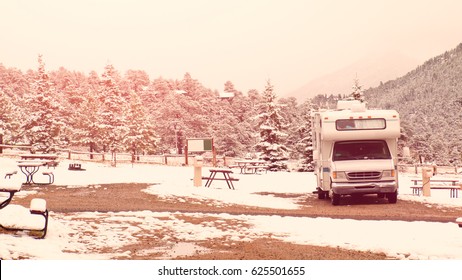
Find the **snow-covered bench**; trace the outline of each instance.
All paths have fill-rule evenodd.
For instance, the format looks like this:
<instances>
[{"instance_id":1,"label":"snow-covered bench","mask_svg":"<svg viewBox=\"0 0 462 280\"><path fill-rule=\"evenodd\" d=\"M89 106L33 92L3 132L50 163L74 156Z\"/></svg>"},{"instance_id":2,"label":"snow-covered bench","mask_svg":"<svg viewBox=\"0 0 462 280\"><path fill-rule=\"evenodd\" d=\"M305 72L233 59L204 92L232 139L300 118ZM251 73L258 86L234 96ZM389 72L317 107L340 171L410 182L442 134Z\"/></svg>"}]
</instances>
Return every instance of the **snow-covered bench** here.
<instances>
[{"instance_id":1,"label":"snow-covered bench","mask_svg":"<svg viewBox=\"0 0 462 280\"><path fill-rule=\"evenodd\" d=\"M31 200L29 210L30 214L35 215L39 215L44 217L44 222L43 226L41 225L37 226L34 220L33 225L27 224L19 224L14 223L9 225L0 224L0 227L6 230L16 231L21 230L32 231L41 233L35 238L41 239L45 237L47 233L49 215L48 212L46 202L44 199L39 198L35 198Z\"/></svg>"},{"instance_id":2,"label":"snow-covered bench","mask_svg":"<svg viewBox=\"0 0 462 280\"><path fill-rule=\"evenodd\" d=\"M39 215L43 216L45 220L44 227L38 230L36 229L32 229L34 230L41 231L42 235L38 237L40 238L44 238L47 232L48 223L48 219L49 217L46 203L45 199L35 198L31 200L30 207L30 213L34 215Z\"/></svg>"}]
</instances>

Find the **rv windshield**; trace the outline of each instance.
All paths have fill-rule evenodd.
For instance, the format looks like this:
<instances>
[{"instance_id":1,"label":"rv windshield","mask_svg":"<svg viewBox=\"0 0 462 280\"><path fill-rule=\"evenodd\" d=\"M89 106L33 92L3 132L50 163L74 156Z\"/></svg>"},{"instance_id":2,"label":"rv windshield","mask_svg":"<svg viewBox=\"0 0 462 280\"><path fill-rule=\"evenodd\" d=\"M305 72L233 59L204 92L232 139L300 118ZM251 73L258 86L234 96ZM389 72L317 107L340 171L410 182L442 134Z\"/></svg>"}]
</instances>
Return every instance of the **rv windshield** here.
<instances>
[{"instance_id":1,"label":"rv windshield","mask_svg":"<svg viewBox=\"0 0 462 280\"><path fill-rule=\"evenodd\" d=\"M385 141L379 140L373 141L370 140L366 141L348 141L336 142L334 146L333 153L333 161L355 160L380 159L391 159L391 155L387 145Z\"/></svg>"}]
</instances>

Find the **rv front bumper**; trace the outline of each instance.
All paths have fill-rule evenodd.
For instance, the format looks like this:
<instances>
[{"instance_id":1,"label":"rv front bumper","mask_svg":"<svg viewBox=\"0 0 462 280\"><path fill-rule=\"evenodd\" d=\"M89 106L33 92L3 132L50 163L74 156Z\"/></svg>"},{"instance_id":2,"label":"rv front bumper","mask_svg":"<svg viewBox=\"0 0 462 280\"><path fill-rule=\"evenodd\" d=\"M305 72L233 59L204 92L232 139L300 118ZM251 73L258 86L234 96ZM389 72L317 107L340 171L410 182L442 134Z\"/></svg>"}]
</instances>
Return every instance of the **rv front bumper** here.
<instances>
[{"instance_id":1,"label":"rv front bumper","mask_svg":"<svg viewBox=\"0 0 462 280\"><path fill-rule=\"evenodd\" d=\"M380 182L359 182L355 183L343 182L332 182L332 189L335 194L345 195L356 194L365 194L392 193L396 191L398 187L396 181L384 181Z\"/></svg>"}]
</instances>

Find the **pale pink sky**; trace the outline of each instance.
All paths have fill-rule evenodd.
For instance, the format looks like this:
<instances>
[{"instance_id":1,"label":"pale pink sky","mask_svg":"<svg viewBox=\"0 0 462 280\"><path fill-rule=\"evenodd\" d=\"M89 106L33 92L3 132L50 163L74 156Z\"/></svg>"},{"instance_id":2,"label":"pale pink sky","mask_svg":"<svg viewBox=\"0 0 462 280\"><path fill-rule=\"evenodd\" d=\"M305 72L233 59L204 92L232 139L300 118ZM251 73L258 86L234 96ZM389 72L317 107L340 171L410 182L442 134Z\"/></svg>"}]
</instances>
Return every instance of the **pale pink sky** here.
<instances>
[{"instance_id":1,"label":"pale pink sky","mask_svg":"<svg viewBox=\"0 0 462 280\"><path fill-rule=\"evenodd\" d=\"M245 92L250 88L263 89L267 79L271 79L279 96L298 88L313 79L341 68L369 55L398 51L421 62L454 48L462 41L462 0L347 0L334 0L328 1L312 0L171 0L167 1L145 0L2 0L0 4L0 63L7 67L13 67L24 70L37 68L37 54L43 54L47 70L55 70L62 66L70 70L87 72L94 70L100 73L109 61L122 73L129 69L146 71L152 79L161 76L168 79L181 79L186 71L207 87L221 91L225 82L230 79L238 90Z\"/></svg>"}]
</instances>

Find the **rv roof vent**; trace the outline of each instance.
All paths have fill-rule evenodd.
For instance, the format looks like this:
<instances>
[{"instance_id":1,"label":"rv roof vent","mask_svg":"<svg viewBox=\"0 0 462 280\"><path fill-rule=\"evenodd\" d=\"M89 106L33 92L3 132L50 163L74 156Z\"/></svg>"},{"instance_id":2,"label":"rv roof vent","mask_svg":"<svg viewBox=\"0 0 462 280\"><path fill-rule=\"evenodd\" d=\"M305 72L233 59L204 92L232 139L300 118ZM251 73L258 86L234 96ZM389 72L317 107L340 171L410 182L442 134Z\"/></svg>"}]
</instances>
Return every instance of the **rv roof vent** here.
<instances>
[{"instance_id":1,"label":"rv roof vent","mask_svg":"<svg viewBox=\"0 0 462 280\"><path fill-rule=\"evenodd\" d=\"M366 104L364 103L356 103L358 104L354 104L351 109L352 112L365 112L366 110Z\"/></svg>"},{"instance_id":2,"label":"rv roof vent","mask_svg":"<svg viewBox=\"0 0 462 280\"><path fill-rule=\"evenodd\" d=\"M337 102L337 109L340 110L345 110L352 109L352 108L355 104L359 104L361 103L357 100L340 100L338 101Z\"/></svg>"}]
</instances>

